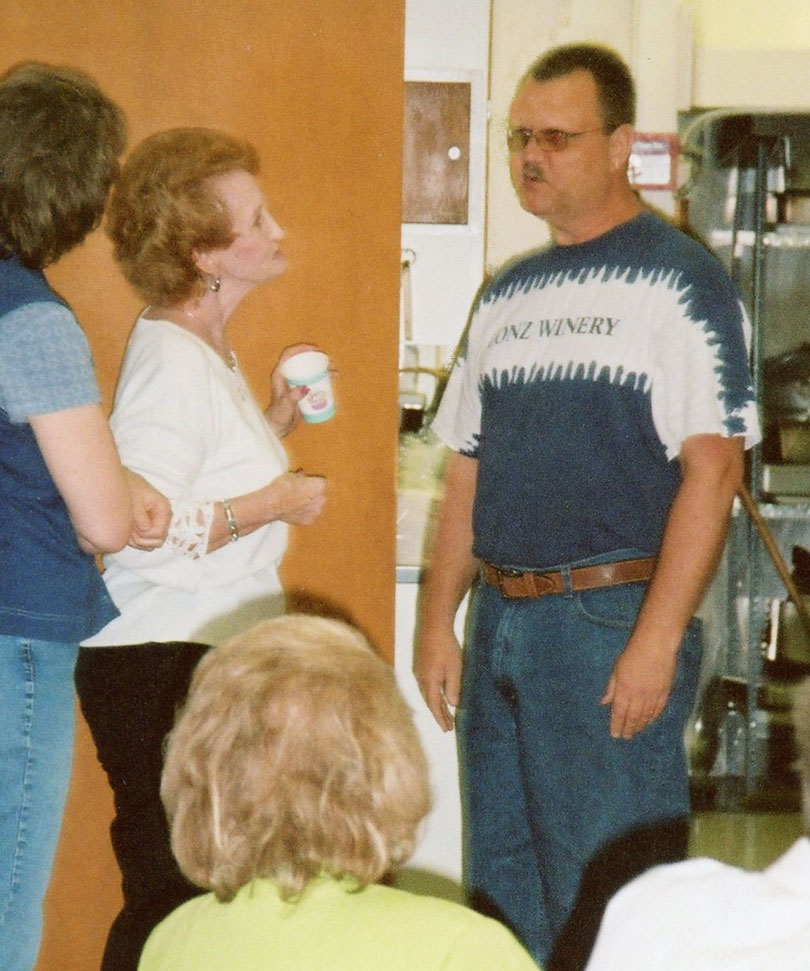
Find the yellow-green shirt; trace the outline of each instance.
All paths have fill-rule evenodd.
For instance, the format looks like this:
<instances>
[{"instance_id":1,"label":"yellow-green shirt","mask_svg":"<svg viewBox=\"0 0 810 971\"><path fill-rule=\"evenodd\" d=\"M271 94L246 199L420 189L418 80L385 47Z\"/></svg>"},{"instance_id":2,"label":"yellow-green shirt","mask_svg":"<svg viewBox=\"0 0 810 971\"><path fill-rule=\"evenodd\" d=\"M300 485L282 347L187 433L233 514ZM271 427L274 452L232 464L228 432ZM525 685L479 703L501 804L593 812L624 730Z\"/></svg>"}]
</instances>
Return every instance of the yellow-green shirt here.
<instances>
[{"instance_id":1,"label":"yellow-green shirt","mask_svg":"<svg viewBox=\"0 0 810 971\"><path fill-rule=\"evenodd\" d=\"M232 902L222 904L211 894L195 898L178 908L155 929L148 940L139 965L141 971L363 971L537 971L537 965L507 929L459 904L375 884L357 892L351 882L322 878L312 882L297 902L283 902L273 882L259 879L241 889Z\"/></svg>"}]
</instances>

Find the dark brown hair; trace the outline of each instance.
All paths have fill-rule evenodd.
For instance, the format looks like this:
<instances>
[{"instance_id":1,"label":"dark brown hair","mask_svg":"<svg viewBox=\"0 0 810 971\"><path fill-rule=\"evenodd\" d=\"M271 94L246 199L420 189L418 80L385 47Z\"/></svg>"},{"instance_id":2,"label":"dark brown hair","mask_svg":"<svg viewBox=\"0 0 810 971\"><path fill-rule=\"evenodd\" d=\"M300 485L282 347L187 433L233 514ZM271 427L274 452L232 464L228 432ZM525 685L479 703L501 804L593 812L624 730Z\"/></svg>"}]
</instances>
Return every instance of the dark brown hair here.
<instances>
[{"instance_id":1,"label":"dark brown hair","mask_svg":"<svg viewBox=\"0 0 810 971\"><path fill-rule=\"evenodd\" d=\"M0 76L0 258L16 255L26 267L43 268L80 243L100 221L109 189L118 171L118 160L127 139L124 119L120 109L101 92L92 78L75 69L32 62L18 64Z\"/></svg>"},{"instance_id":2,"label":"dark brown hair","mask_svg":"<svg viewBox=\"0 0 810 971\"><path fill-rule=\"evenodd\" d=\"M166 130L146 138L129 156L113 189L108 209L107 231L114 244L114 253L126 278L147 302L157 304L171 304L192 296L203 283L196 263L196 254L230 245L233 235L230 215L207 180L239 168L255 175L259 170L258 154L250 144L220 131L200 128Z\"/></svg>"},{"instance_id":3,"label":"dark brown hair","mask_svg":"<svg viewBox=\"0 0 810 971\"><path fill-rule=\"evenodd\" d=\"M554 48L546 52L532 64L522 79L520 86L531 79L540 82L552 80L579 70L588 71L594 79L602 112L605 131L610 133L624 124L634 125L636 106L635 87L631 72L622 59L610 48L593 44L571 44Z\"/></svg>"}]
</instances>

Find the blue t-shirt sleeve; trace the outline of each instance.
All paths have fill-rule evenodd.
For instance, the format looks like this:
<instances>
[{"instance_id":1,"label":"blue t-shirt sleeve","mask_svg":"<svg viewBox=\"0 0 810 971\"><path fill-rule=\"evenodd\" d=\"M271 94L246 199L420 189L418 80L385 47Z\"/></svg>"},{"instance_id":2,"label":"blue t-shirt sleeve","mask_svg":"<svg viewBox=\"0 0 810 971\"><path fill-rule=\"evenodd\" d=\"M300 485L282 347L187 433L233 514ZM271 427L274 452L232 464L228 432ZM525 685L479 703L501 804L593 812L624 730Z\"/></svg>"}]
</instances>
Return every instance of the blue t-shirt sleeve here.
<instances>
[{"instance_id":1,"label":"blue t-shirt sleeve","mask_svg":"<svg viewBox=\"0 0 810 971\"><path fill-rule=\"evenodd\" d=\"M73 314L63 305L51 302L29 304L0 317L0 406L12 422L24 422L31 416L56 412L101 401L88 342Z\"/></svg>"}]
</instances>

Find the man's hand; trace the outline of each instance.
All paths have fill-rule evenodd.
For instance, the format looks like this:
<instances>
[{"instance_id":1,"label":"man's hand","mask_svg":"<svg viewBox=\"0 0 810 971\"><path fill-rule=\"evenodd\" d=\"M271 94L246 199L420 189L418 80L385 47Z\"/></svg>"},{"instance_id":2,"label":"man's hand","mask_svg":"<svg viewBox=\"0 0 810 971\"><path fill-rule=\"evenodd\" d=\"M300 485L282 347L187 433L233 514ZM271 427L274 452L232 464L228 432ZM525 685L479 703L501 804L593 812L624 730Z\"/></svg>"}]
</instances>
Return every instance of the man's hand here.
<instances>
[{"instance_id":1,"label":"man's hand","mask_svg":"<svg viewBox=\"0 0 810 971\"><path fill-rule=\"evenodd\" d=\"M451 731L455 725L452 709L459 704L462 662L462 652L454 631L455 618L459 607L478 570L478 562L472 553L472 510L477 472L477 461L454 452L448 460L444 481L444 495L437 514L428 568L423 579L419 600L419 616L414 661L414 670L422 695L442 731Z\"/></svg>"},{"instance_id":2,"label":"man's hand","mask_svg":"<svg viewBox=\"0 0 810 971\"><path fill-rule=\"evenodd\" d=\"M601 703L611 706L610 735L614 738L630 739L657 718L665 708L675 676L678 653L652 650L648 646L636 647L632 640L616 661Z\"/></svg>"},{"instance_id":3,"label":"man's hand","mask_svg":"<svg viewBox=\"0 0 810 971\"><path fill-rule=\"evenodd\" d=\"M450 710L456 708L459 702L461 680L462 658L460 646L453 633L444 636L418 637L414 661L414 671L421 693L440 728L444 731L451 731L454 726L454 713Z\"/></svg>"},{"instance_id":4,"label":"man's hand","mask_svg":"<svg viewBox=\"0 0 810 971\"><path fill-rule=\"evenodd\" d=\"M741 438L726 439L718 435L694 435L683 442L679 456L682 479L669 512L656 568L627 646L618 659L601 702L612 706L610 729L612 737L630 739L663 711L673 684L680 642L687 625L697 609L715 570L724 545L732 503L743 476L743 443Z\"/></svg>"},{"instance_id":5,"label":"man's hand","mask_svg":"<svg viewBox=\"0 0 810 971\"><path fill-rule=\"evenodd\" d=\"M127 544L138 549L149 551L160 547L165 540L171 519L172 511L169 500L148 483L144 478L130 470L126 470L133 506L133 527Z\"/></svg>"}]
</instances>

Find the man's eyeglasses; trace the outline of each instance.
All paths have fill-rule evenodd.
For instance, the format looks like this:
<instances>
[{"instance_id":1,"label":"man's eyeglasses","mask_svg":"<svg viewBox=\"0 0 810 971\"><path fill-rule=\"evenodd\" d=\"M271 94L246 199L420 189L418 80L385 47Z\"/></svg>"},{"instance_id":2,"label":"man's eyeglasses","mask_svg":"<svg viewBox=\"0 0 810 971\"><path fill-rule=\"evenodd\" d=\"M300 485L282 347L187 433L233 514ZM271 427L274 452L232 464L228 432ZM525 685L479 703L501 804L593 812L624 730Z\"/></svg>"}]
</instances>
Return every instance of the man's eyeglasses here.
<instances>
[{"instance_id":1,"label":"man's eyeglasses","mask_svg":"<svg viewBox=\"0 0 810 971\"><path fill-rule=\"evenodd\" d=\"M604 130L600 128L576 132L568 132L557 129L549 129L535 130L519 127L515 128L509 127L507 131L506 140L510 152L516 153L525 149L531 140L542 150L550 152L558 152L563 150L567 147L570 140L579 136Z\"/></svg>"}]
</instances>

